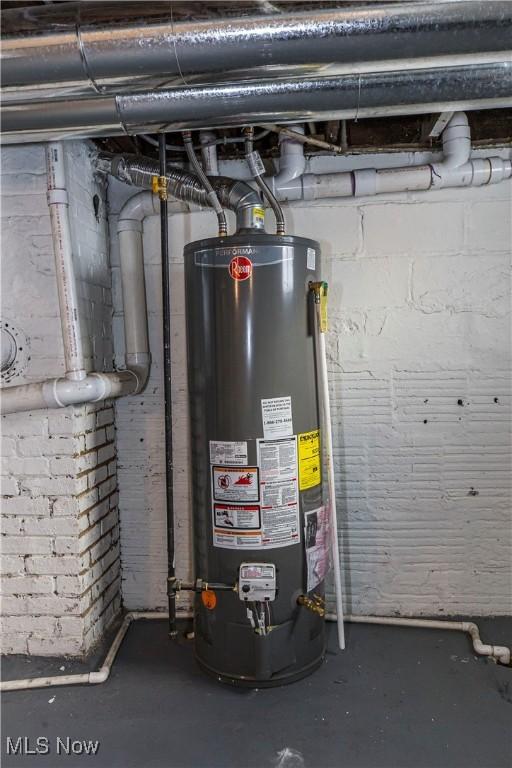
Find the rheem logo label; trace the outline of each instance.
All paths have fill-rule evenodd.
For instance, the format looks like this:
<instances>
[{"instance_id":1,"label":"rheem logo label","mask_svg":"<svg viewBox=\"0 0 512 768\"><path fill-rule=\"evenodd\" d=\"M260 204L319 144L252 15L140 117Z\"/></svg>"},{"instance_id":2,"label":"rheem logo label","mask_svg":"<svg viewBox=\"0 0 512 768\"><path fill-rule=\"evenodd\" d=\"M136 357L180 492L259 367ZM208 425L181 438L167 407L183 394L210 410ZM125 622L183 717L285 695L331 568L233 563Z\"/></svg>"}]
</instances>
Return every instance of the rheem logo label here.
<instances>
[{"instance_id":1,"label":"rheem logo label","mask_svg":"<svg viewBox=\"0 0 512 768\"><path fill-rule=\"evenodd\" d=\"M241 281L249 279L252 275L253 265L250 259L245 256L235 256L231 261L229 265L229 271L230 275L234 280Z\"/></svg>"}]
</instances>

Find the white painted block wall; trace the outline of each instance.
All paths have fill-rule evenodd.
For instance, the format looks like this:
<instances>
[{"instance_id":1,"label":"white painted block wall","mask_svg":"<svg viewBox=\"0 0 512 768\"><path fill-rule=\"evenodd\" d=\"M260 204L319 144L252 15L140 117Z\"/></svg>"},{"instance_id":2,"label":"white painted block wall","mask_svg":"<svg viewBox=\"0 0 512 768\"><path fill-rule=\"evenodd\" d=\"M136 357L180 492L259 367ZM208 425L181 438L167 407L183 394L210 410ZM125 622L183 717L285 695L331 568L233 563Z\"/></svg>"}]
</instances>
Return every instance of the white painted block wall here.
<instances>
[{"instance_id":1,"label":"white painted block wall","mask_svg":"<svg viewBox=\"0 0 512 768\"><path fill-rule=\"evenodd\" d=\"M511 613L512 553L510 470L511 365L510 288L511 220L511 182L495 186L294 205L285 209L290 232L320 240L330 295L329 369L332 398L341 547L348 609L354 613L415 615L504 614ZM116 402L121 522L123 597L127 608L165 608L166 553L162 385L159 221L153 216L145 221L144 242L153 365L149 385L141 396ZM172 333L177 571L183 579L191 575L190 493L188 471L188 431L182 249L187 241L215 234L215 218L209 211L171 217L170 226L172 270ZM115 232L116 213L133 190L112 182L110 192L116 355L122 360L122 314ZM348 158L342 169L427 162L428 155L395 154ZM335 171L332 157L314 162Z\"/></svg>"},{"instance_id":2,"label":"white painted block wall","mask_svg":"<svg viewBox=\"0 0 512 768\"><path fill-rule=\"evenodd\" d=\"M114 413L111 402L97 405L5 415L1 420L2 474L1 478L2 652L51 655L81 655L89 650L120 609L119 540ZM26 334L23 363L6 384L15 385L64 374L64 365L50 224L47 206L44 145L2 148L1 206L2 224L2 321ZM74 249L73 253L81 305L83 340L89 369L112 370L112 305L106 217L105 190L93 180L89 142L67 143L66 168ZM96 218L93 200L97 194L100 208Z\"/></svg>"}]
</instances>

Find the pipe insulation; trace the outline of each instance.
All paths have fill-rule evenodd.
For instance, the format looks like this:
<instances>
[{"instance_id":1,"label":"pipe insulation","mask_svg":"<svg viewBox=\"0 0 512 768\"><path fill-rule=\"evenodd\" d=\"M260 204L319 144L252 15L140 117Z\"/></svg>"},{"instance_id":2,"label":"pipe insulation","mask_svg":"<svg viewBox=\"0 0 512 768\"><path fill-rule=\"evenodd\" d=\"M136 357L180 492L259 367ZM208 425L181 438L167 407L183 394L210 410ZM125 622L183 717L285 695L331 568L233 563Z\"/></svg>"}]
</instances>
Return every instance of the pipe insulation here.
<instances>
[{"instance_id":1,"label":"pipe insulation","mask_svg":"<svg viewBox=\"0 0 512 768\"><path fill-rule=\"evenodd\" d=\"M80 99L45 100L33 102L3 103L1 111L2 139L4 143L23 143L75 137L92 137L252 125L305 122L314 120L351 119L379 116L422 114L460 110L508 107L512 106L512 61L509 53L502 60L477 67L456 65L443 68L407 70L336 76L315 74L307 77L280 78L196 86L183 85L172 89Z\"/></svg>"},{"instance_id":2,"label":"pipe insulation","mask_svg":"<svg viewBox=\"0 0 512 768\"><path fill-rule=\"evenodd\" d=\"M198 86L224 80L245 82L266 75L280 80L287 75L299 76L316 75L321 69L335 74L366 71L379 65L403 71L419 62L430 68L444 60L475 65L509 51L512 26L512 10L508 0L489 0L480 3L469 0L353 4L338 8L320 2L307 11L279 7L279 13L263 14L259 3L227 4L205 19L203 7L196 13L192 3L111 3L104 12L98 12L98 2L48 4L40 7L9 9L2 12L2 100L50 99L145 90L187 84Z\"/></svg>"}]
</instances>

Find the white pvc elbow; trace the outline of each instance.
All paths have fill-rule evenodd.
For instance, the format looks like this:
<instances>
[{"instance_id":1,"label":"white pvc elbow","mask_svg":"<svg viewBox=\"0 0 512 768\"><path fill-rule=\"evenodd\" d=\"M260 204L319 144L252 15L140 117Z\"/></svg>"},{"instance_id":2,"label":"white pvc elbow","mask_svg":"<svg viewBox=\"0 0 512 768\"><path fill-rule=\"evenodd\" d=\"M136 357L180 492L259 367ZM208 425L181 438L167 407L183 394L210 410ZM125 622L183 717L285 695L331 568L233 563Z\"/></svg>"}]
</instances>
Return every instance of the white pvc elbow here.
<instances>
[{"instance_id":1,"label":"white pvc elbow","mask_svg":"<svg viewBox=\"0 0 512 768\"><path fill-rule=\"evenodd\" d=\"M280 200L294 199L298 199L297 192L302 190L301 179L305 171L306 165L306 160L304 152L304 144L284 134L279 134L279 141L280 154L279 163L279 172L274 176L264 178L274 195L278 192ZM305 134L304 127L300 125L293 125L289 127L297 133Z\"/></svg>"}]
</instances>

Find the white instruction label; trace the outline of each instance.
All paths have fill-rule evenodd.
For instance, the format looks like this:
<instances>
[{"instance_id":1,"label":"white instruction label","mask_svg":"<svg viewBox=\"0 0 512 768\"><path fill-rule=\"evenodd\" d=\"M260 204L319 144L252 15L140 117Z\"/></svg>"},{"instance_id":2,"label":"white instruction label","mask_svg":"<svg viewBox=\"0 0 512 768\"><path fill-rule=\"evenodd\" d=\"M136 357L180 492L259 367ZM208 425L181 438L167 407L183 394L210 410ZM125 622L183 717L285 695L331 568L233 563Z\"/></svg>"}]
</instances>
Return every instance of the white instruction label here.
<instances>
[{"instance_id":1,"label":"white instruction label","mask_svg":"<svg viewBox=\"0 0 512 768\"><path fill-rule=\"evenodd\" d=\"M288 546L300 542L299 509L299 495L297 479L297 447L296 436L274 440L258 440L258 458L261 474L261 483L262 548L271 548Z\"/></svg>"},{"instance_id":2,"label":"white instruction label","mask_svg":"<svg viewBox=\"0 0 512 768\"><path fill-rule=\"evenodd\" d=\"M266 439L293 435L293 429L291 396L277 398L263 399L261 401L263 428L263 434Z\"/></svg>"},{"instance_id":3,"label":"white instruction label","mask_svg":"<svg viewBox=\"0 0 512 768\"><path fill-rule=\"evenodd\" d=\"M233 531L219 528L214 528L213 541L213 545L218 548L238 550L249 549L261 549L261 531L254 532L237 530Z\"/></svg>"},{"instance_id":4,"label":"white instruction label","mask_svg":"<svg viewBox=\"0 0 512 768\"><path fill-rule=\"evenodd\" d=\"M261 480L262 484L266 484L276 481L295 479L297 474L297 457L296 436L273 440L258 440L258 459L261 475Z\"/></svg>"},{"instance_id":5,"label":"white instruction label","mask_svg":"<svg viewBox=\"0 0 512 768\"><path fill-rule=\"evenodd\" d=\"M218 465L245 466L248 462L247 442L243 441L238 442L226 441L210 441L210 463Z\"/></svg>"},{"instance_id":6,"label":"white instruction label","mask_svg":"<svg viewBox=\"0 0 512 768\"><path fill-rule=\"evenodd\" d=\"M257 467L236 467L218 466L212 465L212 497L214 501L239 502L257 502L259 499L259 471Z\"/></svg>"},{"instance_id":7,"label":"white instruction label","mask_svg":"<svg viewBox=\"0 0 512 768\"><path fill-rule=\"evenodd\" d=\"M309 592L317 587L325 578L330 568L330 524L329 509L325 506L321 506L315 510L305 513L305 541L307 572L307 592Z\"/></svg>"},{"instance_id":8,"label":"white instruction label","mask_svg":"<svg viewBox=\"0 0 512 768\"><path fill-rule=\"evenodd\" d=\"M307 251L307 268L308 270L312 270L314 271L316 267L316 253L314 249L312 248L308 248Z\"/></svg>"}]
</instances>

